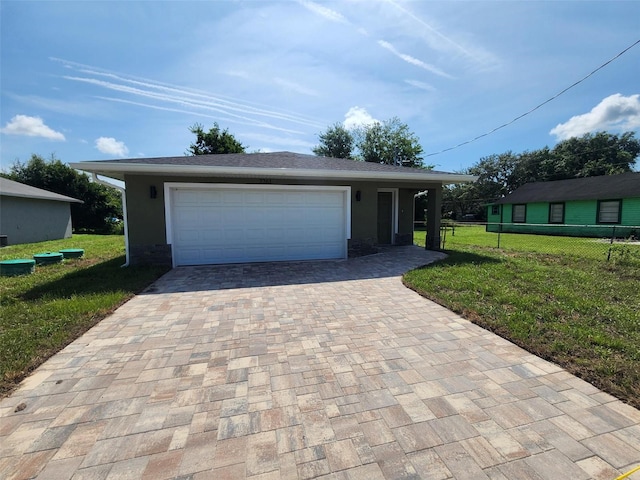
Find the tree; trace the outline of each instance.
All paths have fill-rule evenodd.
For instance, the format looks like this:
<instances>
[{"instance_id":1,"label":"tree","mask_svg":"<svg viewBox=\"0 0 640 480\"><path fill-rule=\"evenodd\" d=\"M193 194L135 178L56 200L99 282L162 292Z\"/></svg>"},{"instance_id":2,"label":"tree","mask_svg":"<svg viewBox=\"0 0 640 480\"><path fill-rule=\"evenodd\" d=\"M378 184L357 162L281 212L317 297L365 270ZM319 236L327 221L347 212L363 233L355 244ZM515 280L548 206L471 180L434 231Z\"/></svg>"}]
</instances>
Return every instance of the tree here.
<instances>
[{"instance_id":1,"label":"tree","mask_svg":"<svg viewBox=\"0 0 640 480\"><path fill-rule=\"evenodd\" d=\"M595 134L586 134L579 138L570 138L559 143L553 148L553 153L556 158L556 179L570 178L617 174L631 171L636 159L640 153L640 141L634 138L634 132L627 132L620 136L603 132L599 132Z\"/></svg>"},{"instance_id":2,"label":"tree","mask_svg":"<svg viewBox=\"0 0 640 480\"><path fill-rule=\"evenodd\" d=\"M355 139L352 133L340 123L336 122L323 133L319 134L319 144L312 149L313 153L318 156L338 158L352 159Z\"/></svg>"},{"instance_id":3,"label":"tree","mask_svg":"<svg viewBox=\"0 0 640 480\"><path fill-rule=\"evenodd\" d=\"M231 153L245 153L246 146L245 146L235 138L233 134L229 133L228 129L221 130L216 121L213 128L206 132L203 130L203 126L197 123L190 127L190 131L196 135L196 141L190 145L186 153L188 155L224 154Z\"/></svg>"},{"instance_id":4,"label":"tree","mask_svg":"<svg viewBox=\"0 0 640 480\"><path fill-rule=\"evenodd\" d=\"M640 153L640 142L634 136L633 132L617 135L606 132L599 132L561 141L553 148L545 147L539 150L517 154L510 152L483 157L475 164L462 172L479 176L477 183L446 188L443 197L443 204L455 214L473 213L482 218L486 215L485 205L505 196L526 183L567 179L601 175L617 174L631 171Z\"/></svg>"},{"instance_id":5,"label":"tree","mask_svg":"<svg viewBox=\"0 0 640 480\"><path fill-rule=\"evenodd\" d=\"M416 135L410 131L408 126L398 118L394 117L381 123L378 122L359 128L356 143L363 161L369 162L412 167L422 167L422 157L423 149Z\"/></svg>"},{"instance_id":6,"label":"tree","mask_svg":"<svg viewBox=\"0 0 640 480\"><path fill-rule=\"evenodd\" d=\"M333 124L324 132L319 135L320 144L312 149L313 153L320 156L331 156L339 158L347 158L361 161L418 168L432 169L433 165L424 166L422 157L423 149L417 137L397 116L383 122L376 122L350 130L338 123Z\"/></svg>"},{"instance_id":7,"label":"tree","mask_svg":"<svg viewBox=\"0 0 640 480\"><path fill-rule=\"evenodd\" d=\"M41 156L33 154L28 162L24 163L17 161L4 176L15 181L63 195L82 200L84 204L70 203L73 228L75 232L113 233L119 222L113 219L122 220L122 208L121 195L116 189L91 181L87 175L76 171L52 155L49 161L45 161Z\"/></svg>"}]
</instances>

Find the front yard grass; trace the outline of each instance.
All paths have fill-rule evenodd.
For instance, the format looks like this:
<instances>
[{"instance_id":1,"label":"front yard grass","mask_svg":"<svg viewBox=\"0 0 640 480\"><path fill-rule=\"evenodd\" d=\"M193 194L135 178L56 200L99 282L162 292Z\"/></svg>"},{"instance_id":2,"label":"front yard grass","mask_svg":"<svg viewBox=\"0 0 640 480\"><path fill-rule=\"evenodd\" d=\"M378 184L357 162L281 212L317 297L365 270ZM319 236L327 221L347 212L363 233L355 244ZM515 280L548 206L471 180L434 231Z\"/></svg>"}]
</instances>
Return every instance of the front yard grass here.
<instances>
[{"instance_id":1,"label":"front yard grass","mask_svg":"<svg viewBox=\"0 0 640 480\"><path fill-rule=\"evenodd\" d=\"M22 258L31 259L34 254L68 248L81 248L85 250L84 258L69 259L57 265L37 266L35 274L12 277L0 277L0 397L8 395L22 379L48 358L60 350L168 270L163 267L136 267L120 268L124 261L124 238L120 236L74 235L71 239L11 246L0 249L0 260Z\"/></svg>"},{"instance_id":2,"label":"front yard grass","mask_svg":"<svg viewBox=\"0 0 640 480\"><path fill-rule=\"evenodd\" d=\"M636 407L640 407L640 265L634 262L608 262L586 256L515 251L504 251L489 247L465 245L448 251L448 259L408 272L404 277L405 284L422 295L458 313L477 324L510 340L528 351L559 365L603 390Z\"/></svg>"}]
</instances>

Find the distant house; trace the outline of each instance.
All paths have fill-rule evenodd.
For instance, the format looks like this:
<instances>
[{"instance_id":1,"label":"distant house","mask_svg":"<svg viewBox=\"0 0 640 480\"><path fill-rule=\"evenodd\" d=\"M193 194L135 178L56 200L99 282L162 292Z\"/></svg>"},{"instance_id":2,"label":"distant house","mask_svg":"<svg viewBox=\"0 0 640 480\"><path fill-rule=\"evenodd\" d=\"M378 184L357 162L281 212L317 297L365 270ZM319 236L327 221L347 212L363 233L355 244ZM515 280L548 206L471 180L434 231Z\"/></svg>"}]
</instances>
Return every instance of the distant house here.
<instances>
[{"instance_id":1,"label":"distant house","mask_svg":"<svg viewBox=\"0 0 640 480\"><path fill-rule=\"evenodd\" d=\"M70 208L70 203L84 203L79 200L23 184L0 177L0 234L5 242L9 245L44 241L71 237L72 227Z\"/></svg>"},{"instance_id":2,"label":"distant house","mask_svg":"<svg viewBox=\"0 0 640 480\"><path fill-rule=\"evenodd\" d=\"M545 182L527 183L510 194L488 206L488 220L487 231L497 232L528 233L593 237L607 237L613 235L623 237L640 234L640 173L630 173Z\"/></svg>"}]
</instances>

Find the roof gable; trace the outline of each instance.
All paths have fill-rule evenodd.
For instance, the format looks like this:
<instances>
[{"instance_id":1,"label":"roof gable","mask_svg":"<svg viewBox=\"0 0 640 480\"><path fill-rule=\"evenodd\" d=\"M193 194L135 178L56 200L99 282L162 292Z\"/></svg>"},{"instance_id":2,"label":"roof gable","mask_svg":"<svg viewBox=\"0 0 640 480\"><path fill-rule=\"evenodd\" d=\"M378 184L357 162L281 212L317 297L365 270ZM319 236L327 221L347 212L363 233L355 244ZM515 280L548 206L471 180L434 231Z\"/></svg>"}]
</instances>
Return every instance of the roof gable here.
<instances>
[{"instance_id":1,"label":"roof gable","mask_svg":"<svg viewBox=\"0 0 640 480\"><path fill-rule=\"evenodd\" d=\"M84 203L83 201L31 186L4 178L0 176L0 195L5 196L28 198L35 199L57 201L75 203Z\"/></svg>"},{"instance_id":2,"label":"roof gable","mask_svg":"<svg viewBox=\"0 0 640 480\"><path fill-rule=\"evenodd\" d=\"M520 187L510 194L494 203L499 204L530 203L537 202L559 202L577 200L612 199L619 198L640 197L640 173L634 172L628 172L623 174L609 175L543 182L528 183Z\"/></svg>"}]
</instances>

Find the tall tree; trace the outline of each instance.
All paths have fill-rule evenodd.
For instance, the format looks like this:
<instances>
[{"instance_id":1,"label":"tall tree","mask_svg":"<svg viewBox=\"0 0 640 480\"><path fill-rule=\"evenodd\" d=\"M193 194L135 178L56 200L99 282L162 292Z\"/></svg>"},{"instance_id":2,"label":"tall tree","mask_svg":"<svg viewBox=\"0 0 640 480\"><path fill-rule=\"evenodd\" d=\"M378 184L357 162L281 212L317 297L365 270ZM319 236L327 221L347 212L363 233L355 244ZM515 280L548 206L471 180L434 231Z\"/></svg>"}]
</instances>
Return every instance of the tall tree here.
<instances>
[{"instance_id":1,"label":"tall tree","mask_svg":"<svg viewBox=\"0 0 640 480\"><path fill-rule=\"evenodd\" d=\"M604 132L600 132L593 134L587 134L578 138L571 138L558 143L552 151L556 161L556 179L608 175L631 171L636 159L640 154L640 142L634 136L634 132L627 132L620 136Z\"/></svg>"},{"instance_id":2,"label":"tall tree","mask_svg":"<svg viewBox=\"0 0 640 480\"><path fill-rule=\"evenodd\" d=\"M418 138L401 119L394 117L383 122L375 122L371 124L351 129L348 129L339 123L332 124L325 132L319 134L319 144L312 149L313 153L320 156L329 156L369 162L418 168L432 169L434 165L424 165L422 156L423 150Z\"/></svg>"},{"instance_id":3,"label":"tall tree","mask_svg":"<svg viewBox=\"0 0 640 480\"><path fill-rule=\"evenodd\" d=\"M231 153L245 153L246 146L245 146L235 138L233 134L229 133L228 129L221 130L219 126L216 122L212 128L207 132L204 131L202 125L197 123L190 127L190 131L196 135L196 141L190 145L186 153L188 155L224 154Z\"/></svg>"},{"instance_id":4,"label":"tall tree","mask_svg":"<svg viewBox=\"0 0 640 480\"><path fill-rule=\"evenodd\" d=\"M368 162L419 168L423 166L422 157L423 149L417 136L409 129L408 125L402 122L396 116L381 123L377 122L358 129L356 143L361 159Z\"/></svg>"},{"instance_id":5,"label":"tall tree","mask_svg":"<svg viewBox=\"0 0 640 480\"><path fill-rule=\"evenodd\" d=\"M318 156L338 158L352 159L355 139L352 133L340 123L336 123L327 128L327 130L319 135L319 144L312 149L313 153Z\"/></svg>"},{"instance_id":6,"label":"tall tree","mask_svg":"<svg viewBox=\"0 0 640 480\"><path fill-rule=\"evenodd\" d=\"M33 154L27 163L16 162L5 177L15 181L63 195L82 200L83 204L71 203L72 224L75 232L113 233L117 223L114 219L122 220L122 209L121 196L117 190L98 183L92 182L87 175L76 171L52 155L49 161L45 161L40 155Z\"/></svg>"}]
</instances>

